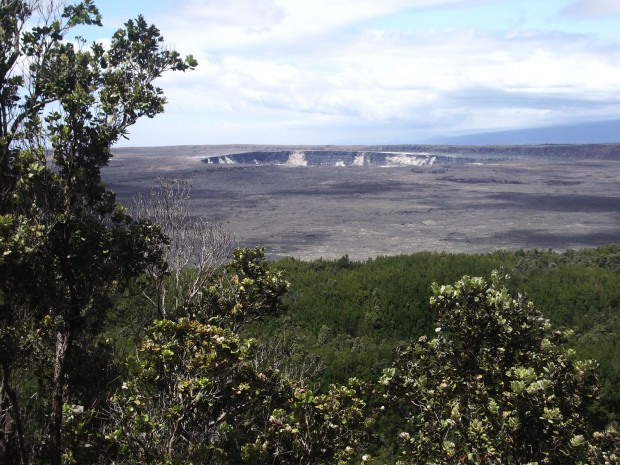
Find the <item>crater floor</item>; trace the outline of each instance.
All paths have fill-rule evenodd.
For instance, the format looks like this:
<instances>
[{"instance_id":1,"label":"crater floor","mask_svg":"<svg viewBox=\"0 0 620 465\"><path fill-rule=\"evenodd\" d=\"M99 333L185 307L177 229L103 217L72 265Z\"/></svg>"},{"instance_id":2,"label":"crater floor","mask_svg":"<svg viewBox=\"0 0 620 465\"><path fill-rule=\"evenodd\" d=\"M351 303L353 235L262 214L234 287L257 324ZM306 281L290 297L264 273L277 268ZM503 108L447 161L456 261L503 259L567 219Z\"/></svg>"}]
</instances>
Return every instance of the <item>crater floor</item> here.
<instances>
[{"instance_id":1,"label":"crater floor","mask_svg":"<svg viewBox=\"0 0 620 465\"><path fill-rule=\"evenodd\" d=\"M196 215L227 223L242 245L264 245L271 257L292 256L304 259L349 257L355 259L428 250L454 252L481 252L499 249L540 248L565 249L597 246L620 241L620 161L605 159L565 159L522 156L494 160L483 163L385 167L359 166L261 166L212 164L202 163L205 153L178 148L118 150L104 173L104 179L124 204L130 203L132 196L153 186L158 176L185 179L192 184L192 205ZM229 153L239 153L239 147L228 147Z\"/></svg>"}]
</instances>

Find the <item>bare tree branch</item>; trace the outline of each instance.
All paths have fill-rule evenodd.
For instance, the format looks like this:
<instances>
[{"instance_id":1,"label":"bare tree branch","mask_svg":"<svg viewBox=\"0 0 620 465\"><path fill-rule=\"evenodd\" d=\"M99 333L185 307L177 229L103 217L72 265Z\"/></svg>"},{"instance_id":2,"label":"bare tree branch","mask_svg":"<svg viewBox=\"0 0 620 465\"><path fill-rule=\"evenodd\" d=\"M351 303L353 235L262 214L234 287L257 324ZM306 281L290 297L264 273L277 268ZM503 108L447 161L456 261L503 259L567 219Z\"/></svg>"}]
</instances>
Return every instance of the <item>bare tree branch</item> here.
<instances>
[{"instance_id":1,"label":"bare tree branch","mask_svg":"<svg viewBox=\"0 0 620 465\"><path fill-rule=\"evenodd\" d=\"M159 225L169 241L163 246L164 268L150 269L149 273L155 287L155 296L145 295L150 302L155 305L161 318L166 318L168 312L183 313L194 303L199 293L213 273L229 259L235 246L235 237L225 225L192 215L190 197L191 185L185 181L175 179L159 178L158 185L153 188L148 196L139 195L134 199L135 217L149 220Z\"/></svg>"}]
</instances>

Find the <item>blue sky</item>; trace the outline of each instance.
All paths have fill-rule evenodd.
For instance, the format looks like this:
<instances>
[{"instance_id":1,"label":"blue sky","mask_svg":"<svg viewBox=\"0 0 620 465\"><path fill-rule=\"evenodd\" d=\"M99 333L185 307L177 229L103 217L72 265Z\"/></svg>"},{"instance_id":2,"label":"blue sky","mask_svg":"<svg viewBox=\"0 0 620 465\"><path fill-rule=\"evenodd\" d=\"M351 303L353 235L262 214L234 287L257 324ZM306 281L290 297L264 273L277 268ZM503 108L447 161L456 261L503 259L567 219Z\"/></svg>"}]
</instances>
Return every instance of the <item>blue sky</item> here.
<instances>
[{"instance_id":1,"label":"blue sky","mask_svg":"<svg viewBox=\"0 0 620 465\"><path fill-rule=\"evenodd\" d=\"M620 0L137 0L101 0L97 3L103 16L104 27L88 35L104 41L124 20L142 14L162 31L167 44L183 54L193 54L201 64L194 72L168 74L159 81L169 100L165 114L136 124L124 146L243 143L272 144L359 144L412 143L436 136L615 119L620 119Z\"/></svg>"}]
</instances>

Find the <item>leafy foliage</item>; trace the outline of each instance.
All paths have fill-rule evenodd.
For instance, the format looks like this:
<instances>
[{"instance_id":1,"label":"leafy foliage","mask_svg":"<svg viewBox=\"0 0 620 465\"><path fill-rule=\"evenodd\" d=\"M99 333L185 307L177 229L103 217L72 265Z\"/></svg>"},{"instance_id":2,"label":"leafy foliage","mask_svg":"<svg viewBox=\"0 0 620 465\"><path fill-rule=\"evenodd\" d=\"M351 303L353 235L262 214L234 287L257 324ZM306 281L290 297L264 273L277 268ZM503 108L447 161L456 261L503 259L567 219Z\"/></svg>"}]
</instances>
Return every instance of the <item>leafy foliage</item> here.
<instances>
[{"instance_id":1,"label":"leafy foliage","mask_svg":"<svg viewBox=\"0 0 620 465\"><path fill-rule=\"evenodd\" d=\"M492 269L501 269L512 276L506 285L526 293L553 325L564 330L574 330L574 335L568 342L580 358L593 358L599 362L601 398L589 414L600 428L620 418L620 312L620 273L604 265L617 253L617 246L561 253L537 250L512 252L500 251L487 254L453 254L422 252L409 255L376 258L362 262L349 262L346 267L340 266L339 260L306 262L292 259L279 260L272 266L284 272L293 285L285 300L288 310L283 318L266 321L251 329L251 334L259 340L275 340L283 330L288 335L292 358L296 359L307 353L316 354L324 367L324 382L344 383L351 376L366 380L377 379L384 368L394 361L394 347L401 347L423 335L433 336L437 315L427 307L431 295L430 282L454 282L464 275L488 275Z\"/></svg>"},{"instance_id":2,"label":"leafy foliage","mask_svg":"<svg viewBox=\"0 0 620 465\"><path fill-rule=\"evenodd\" d=\"M144 338L130 379L124 383L120 392L112 398L107 437L112 461L132 463L266 463L283 464L306 463L346 463L358 455L367 435L363 427L367 418L365 404L360 398L360 385L353 380L350 386L331 386L328 394L317 394L300 380L290 378L258 362L255 340L241 338L237 332L245 320L280 314L281 300L289 285L279 274L266 269L263 249L238 249L222 275L212 277L213 284L208 284L203 308L197 306L193 317L155 321Z\"/></svg>"},{"instance_id":3,"label":"leafy foliage","mask_svg":"<svg viewBox=\"0 0 620 465\"><path fill-rule=\"evenodd\" d=\"M296 464L300 463L327 464L344 464L366 462L370 455L362 453L369 437L369 431L373 421L366 404L360 397L364 395L366 388L355 379L351 379L346 386L331 384L324 394L317 394L302 385L291 383L288 390L288 397L281 407L273 410L263 430L253 444L247 444L243 449L243 457L248 463L257 464L261 463Z\"/></svg>"},{"instance_id":4,"label":"leafy foliage","mask_svg":"<svg viewBox=\"0 0 620 465\"><path fill-rule=\"evenodd\" d=\"M256 384L267 381L253 372L250 359L251 341L242 341L229 330L217 326L183 318L177 321L159 320L151 327L142 343L139 354L139 364L132 379L124 383L121 391L113 399L114 430L107 436L118 449L118 457L127 459L129 463L203 463L213 461L217 456L226 454L220 447L220 436L234 424L237 416L254 402Z\"/></svg>"},{"instance_id":5,"label":"leafy foliage","mask_svg":"<svg viewBox=\"0 0 620 465\"><path fill-rule=\"evenodd\" d=\"M437 336L431 340L424 336L416 343L401 351L394 366L386 371L381 381L386 387L386 397L407 419L407 430L401 433L403 463L537 463L560 464L585 462L592 434L587 418L587 409L597 396L595 366L592 361L573 361L572 352L564 347L567 335L557 331L553 332L547 320L523 296L511 297L496 272L489 282L481 278L464 277L452 286L433 286L431 305L437 313Z\"/></svg>"},{"instance_id":6,"label":"leafy foliage","mask_svg":"<svg viewBox=\"0 0 620 465\"><path fill-rule=\"evenodd\" d=\"M250 321L260 319L266 315L277 316L282 312L283 306L281 300L283 295L287 292L289 284L283 277L283 272L269 270L264 263L265 258L264 249L260 248L241 248L234 251L233 259L227 265L221 279L211 285L205 287L205 291L198 307L192 310L196 316L204 317L219 317L228 326L237 331Z\"/></svg>"},{"instance_id":7,"label":"leafy foliage","mask_svg":"<svg viewBox=\"0 0 620 465\"><path fill-rule=\"evenodd\" d=\"M192 56L182 60L177 52L162 48L162 36L140 16L115 34L108 49L96 42L89 47L80 39L76 45L64 38L76 26L101 25L99 12L91 0L61 7L54 2L3 0L0 4L0 219L0 352L1 390L0 459L5 463L25 463L34 459L59 465L63 458L72 456L63 440L66 413L63 404L81 405L94 399L78 384L80 367L74 361L96 359L97 343L112 292L161 258L157 244L164 240L157 226L130 218L101 181L100 170L111 159L110 146L128 133L128 128L143 116L151 117L164 110L165 97L152 82L168 70L187 70L197 65Z\"/></svg>"}]
</instances>

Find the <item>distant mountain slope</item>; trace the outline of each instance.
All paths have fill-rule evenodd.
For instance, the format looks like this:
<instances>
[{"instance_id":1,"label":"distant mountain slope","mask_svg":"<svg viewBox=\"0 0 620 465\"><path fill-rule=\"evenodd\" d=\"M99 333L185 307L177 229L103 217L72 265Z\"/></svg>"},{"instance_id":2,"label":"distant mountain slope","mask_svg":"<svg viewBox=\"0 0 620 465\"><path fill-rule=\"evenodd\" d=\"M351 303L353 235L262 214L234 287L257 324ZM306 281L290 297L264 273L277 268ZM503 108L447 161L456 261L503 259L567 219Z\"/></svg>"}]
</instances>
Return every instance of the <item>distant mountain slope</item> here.
<instances>
[{"instance_id":1,"label":"distant mountain slope","mask_svg":"<svg viewBox=\"0 0 620 465\"><path fill-rule=\"evenodd\" d=\"M525 144L583 144L616 143L620 142L620 120L611 120L590 123L511 130L481 133L450 137L437 137L425 142L434 144L477 145L502 145Z\"/></svg>"}]
</instances>

